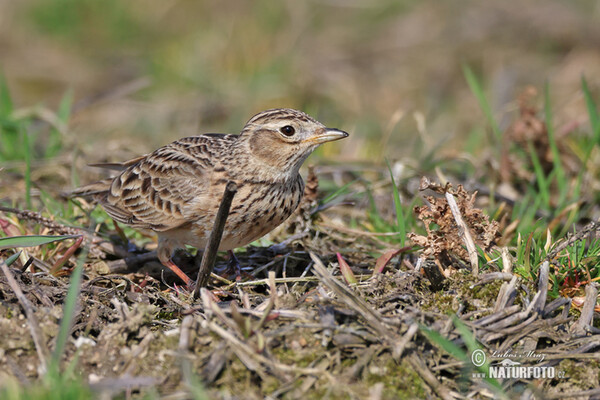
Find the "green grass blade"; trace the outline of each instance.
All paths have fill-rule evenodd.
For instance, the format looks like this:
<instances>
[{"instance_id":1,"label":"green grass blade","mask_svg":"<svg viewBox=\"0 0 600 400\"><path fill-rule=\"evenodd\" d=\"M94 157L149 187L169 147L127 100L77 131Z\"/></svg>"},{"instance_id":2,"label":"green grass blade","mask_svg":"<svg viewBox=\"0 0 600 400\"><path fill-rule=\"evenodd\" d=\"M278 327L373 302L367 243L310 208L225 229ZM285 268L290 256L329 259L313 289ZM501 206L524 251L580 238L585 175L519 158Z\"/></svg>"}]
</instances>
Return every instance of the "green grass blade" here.
<instances>
[{"instance_id":1,"label":"green grass blade","mask_svg":"<svg viewBox=\"0 0 600 400\"><path fill-rule=\"evenodd\" d=\"M195 374L193 369L192 369L190 360L186 359L182 357L181 368L183 375L184 381L186 384L193 400L206 400L210 399L206 391L202 382Z\"/></svg>"},{"instance_id":2,"label":"green grass blade","mask_svg":"<svg viewBox=\"0 0 600 400\"><path fill-rule=\"evenodd\" d=\"M582 168L577 175L576 179L575 180L575 184L572 191L572 198L575 199L579 199L580 197L583 181L585 174L585 168ZM586 160L584 160L584 165L587 160L587 156L586 155Z\"/></svg>"},{"instance_id":3,"label":"green grass blade","mask_svg":"<svg viewBox=\"0 0 600 400\"><path fill-rule=\"evenodd\" d=\"M21 152L21 145L19 142L19 130L20 124L12 117L13 108L13 104L10 93L4 75L0 72L0 161L2 161L18 159L18 156Z\"/></svg>"},{"instance_id":4,"label":"green grass blade","mask_svg":"<svg viewBox=\"0 0 600 400\"><path fill-rule=\"evenodd\" d=\"M345 193L351 185L352 185L357 182L356 178L355 180L349 182L345 184L326 197L321 201L321 204L326 204L328 203L340 195Z\"/></svg>"},{"instance_id":5,"label":"green grass blade","mask_svg":"<svg viewBox=\"0 0 600 400\"><path fill-rule=\"evenodd\" d=\"M26 166L24 177L25 183L25 197L27 209L32 209L31 196L31 190L32 186L31 175L31 166L32 154L31 156L32 147L30 143L28 131L23 123L20 127L20 135L22 136L23 140L25 164Z\"/></svg>"},{"instance_id":6,"label":"green grass blade","mask_svg":"<svg viewBox=\"0 0 600 400\"><path fill-rule=\"evenodd\" d=\"M73 100L73 92L70 88L65 94L62 99L57 112L57 116L60 122L66 126L68 123L70 117ZM49 141L45 153L45 157L53 157L57 155L62 147L63 140L62 139L62 132L57 127L53 127L50 131Z\"/></svg>"},{"instance_id":7,"label":"green grass blade","mask_svg":"<svg viewBox=\"0 0 600 400\"><path fill-rule=\"evenodd\" d=\"M1 72L0 74L0 118L8 118L13 110L13 105L9 90L4 76Z\"/></svg>"},{"instance_id":8,"label":"green grass blade","mask_svg":"<svg viewBox=\"0 0 600 400\"><path fill-rule=\"evenodd\" d=\"M454 314L451 317L454 324L464 341L468 348L471 352L481 347L481 346L477 341L472 331Z\"/></svg>"},{"instance_id":9,"label":"green grass blade","mask_svg":"<svg viewBox=\"0 0 600 400\"><path fill-rule=\"evenodd\" d=\"M83 267L88 251L87 246L78 259L77 265L72 273L69 287L63 308L63 316L56 342L55 348L50 360L48 368L48 375L51 379L59 375L60 362L67 342L74 317L75 316L77 300L79 296L83 272Z\"/></svg>"},{"instance_id":10,"label":"green grass blade","mask_svg":"<svg viewBox=\"0 0 600 400\"><path fill-rule=\"evenodd\" d=\"M19 135L20 124L14 121L7 119L0 115L0 161L4 161L18 159L21 152L20 150L23 145L18 141L20 140Z\"/></svg>"},{"instance_id":11,"label":"green grass blade","mask_svg":"<svg viewBox=\"0 0 600 400\"><path fill-rule=\"evenodd\" d=\"M68 239L73 239L79 237L78 235L69 235L51 236L45 235L29 235L27 236L15 236L0 238L0 250L3 249L19 247L33 247L47 244Z\"/></svg>"},{"instance_id":12,"label":"green grass blade","mask_svg":"<svg viewBox=\"0 0 600 400\"><path fill-rule=\"evenodd\" d=\"M458 360L464 362L468 362L468 357L466 352L461 348L448 339L441 335L439 332L422 325L421 324L420 328L423 333L431 342L435 344L443 350Z\"/></svg>"},{"instance_id":13,"label":"green grass blade","mask_svg":"<svg viewBox=\"0 0 600 400\"><path fill-rule=\"evenodd\" d=\"M370 206L367 214L369 222L372 224L374 229L379 232L388 231L389 225L380 214L377 208L376 203L371 190L369 187L366 187L366 193L369 200Z\"/></svg>"},{"instance_id":14,"label":"green grass blade","mask_svg":"<svg viewBox=\"0 0 600 400\"><path fill-rule=\"evenodd\" d=\"M495 119L491 108L485 96L483 88L481 84L478 80L474 73L469 66L463 64L463 73L471 91L475 96L491 127L495 137L499 144L502 139L502 134L497 123Z\"/></svg>"},{"instance_id":15,"label":"green grass blade","mask_svg":"<svg viewBox=\"0 0 600 400\"><path fill-rule=\"evenodd\" d=\"M586 80L583 75L581 79L582 88L584 95L588 111L590 123L592 128L593 136L596 144L600 146L600 115L596 104L592 96L590 91Z\"/></svg>"},{"instance_id":16,"label":"green grass blade","mask_svg":"<svg viewBox=\"0 0 600 400\"><path fill-rule=\"evenodd\" d=\"M534 169L539 190L539 194L542 198L545 206L548 211L550 208L550 202L549 185L537 154L536 150L531 141L528 141L528 148Z\"/></svg>"},{"instance_id":17,"label":"green grass blade","mask_svg":"<svg viewBox=\"0 0 600 400\"><path fill-rule=\"evenodd\" d=\"M76 165L77 165L75 161L77 156L74 152L71 158L73 160L71 164L71 170L70 168L71 174L70 172L71 187L76 188L80 186L81 186L78 171Z\"/></svg>"},{"instance_id":18,"label":"green grass blade","mask_svg":"<svg viewBox=\"0 0 600 400\"><path fill-rule=\"evenodd\" d=\"M79 360L80 354L80 350L82 350L78 348L75 352L72 359L69 361L64 370L62 374L62 375L65 379L69 379L76 378L77 376L77 368Z\"/></svg>"},{"instance_id":19,"label":"green grass blade","mask_svg":"<svg viewBox=\"0 0 600 400\"><path fill-rule=\"evenodd\" d=\"M454 314L452 317L452 321L471 354L477 350L481 350L481 345L477 341L472 331ZM502 385L496 379L492 378L486 377L485 380L498 394L503 394L502 389ZM477 369L482 372L487 372L491 362L487 361ZM468 361L472 364L472 360ZM473 367L476 368L476 367L473 363Z\"/></svg>"},{"instance_id":20,"label":"green grass blade","mask_svg":"<svg viewBox=\"0 0 600 400\"><path fill-rule=\"evenodd\" d=\"M517 231L523 235L527 235L534 230L535 221L537 220L537 211L542 208L543 196L537 194L535 188L530 186L526 195L520 203L520 213L519 218L520 222Z\"/></svg>"},{"instance_id":21,"label":"green grass blade","mask_svg":"<svg viewBox=\"0 0 600 400\"><path fill-rule=\"evenodd\" d=\"M20 255L21 255L22 251L20 251L7 258L5 262L7 266L9 266L17 260Z\"/></svg>"},{"instance_id":22,"label":"green grass blade","mask_svg":"<svg viewBox=\"0 0 600 400\"><path fill-rule=\"evenodd\" d=\"M547 81L545 85L544 96L545 121L553 162L553 172L555 172L556 181L559 191L559 199L558 203L561 207L564 205L564 201L568 193L566 189L567 183L566 175L561 160L561 155L555 139L552 110L550 99L550 89Z\"/></svg>"},{"instance_id":23,"label":"green grass blade","mask_svg":"<svg viewBox=\"0 0 600 400\"><path fill-rule=\"evenodd\" d=\"M57 115L60 121L64 123L68 122L70 117L72 104L73 104L73 90L69 88L61 100L58 110Z\"/></svg>"},{"instance_id":24,"label":"green grass blade","mask_svg":"<svg viewBox=\"0 0 600 400\"><path fill-rule=\"evenodd\" d=\"M397 221L397 230L400 236L400 246L403 247L405 246L406 234L406 223L398 190L393 174L391 167L387 159L386 161L392 184L393 192L393 196Z\"/></svg>"}]
</instances>

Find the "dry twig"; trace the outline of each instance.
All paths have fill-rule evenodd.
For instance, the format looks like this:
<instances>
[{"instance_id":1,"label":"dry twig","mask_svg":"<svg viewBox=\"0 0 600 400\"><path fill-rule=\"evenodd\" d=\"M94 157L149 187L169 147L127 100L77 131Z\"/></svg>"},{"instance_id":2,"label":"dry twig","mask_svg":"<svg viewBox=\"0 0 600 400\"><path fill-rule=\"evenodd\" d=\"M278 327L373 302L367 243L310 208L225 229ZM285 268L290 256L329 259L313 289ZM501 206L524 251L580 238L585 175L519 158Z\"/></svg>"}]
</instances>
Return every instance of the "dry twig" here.
<instances>
[{"instance_id":1,"label":"dry twig","mask_svg":"<svg viewBox=\"0 0 600 400\"><path fill-rule=\"evenodd\" d=\"M310 255L315 264L313 268L316 274L324 284L336 294L340 300L363 317L375 331L379 333L385 340L395 339L397 335L387 328L383 320L382 316L359 297L346 286L332 276L327 270L323 263L314 253L310 252Z\"/></svg>"},{"instance_id":2,"label":"dry twig","mask_svg":"<svg viewBox=\"0 0 600 400\"><path fill-rule=\"evenodd\" d=\"M459 235L462 237L468 252L473 274L477 277L479 273L479 269L477 252L475 244L469 230L468 226L463 219L459 208L452 193L446 192L445 195L449 207L454 217L459 231Z\"/></svg>"},{"instance_id":3,"label":"dry twig","mask_svg":"<svg viewBox=\"0 0 600 400\"><path fill-rule=\"evenodd\" d=\"M40 362L40 373L45 373L47 369L48 361L50 353L45 343L43 334L36 316L33 307L22 291L5 262L1 260L0 265L9 285L13 291L24 310L28 320L28 324Z\"/></svg>"},{"instance_id":4,"label":"dry twig","mask_svg":"<svg viewBox=\"0 0 600 400\"><path fill-rule=\"evenodd\" d=\"M199 288L205 286L213 269L226 221L228 216L233 198L237 192L237 186L235 182L229 181L226 186L215 220L214 224L208 239L200 264L198 275L193 293L193 298L198 298L199 292Z\"/></svg>"}]
</instances>

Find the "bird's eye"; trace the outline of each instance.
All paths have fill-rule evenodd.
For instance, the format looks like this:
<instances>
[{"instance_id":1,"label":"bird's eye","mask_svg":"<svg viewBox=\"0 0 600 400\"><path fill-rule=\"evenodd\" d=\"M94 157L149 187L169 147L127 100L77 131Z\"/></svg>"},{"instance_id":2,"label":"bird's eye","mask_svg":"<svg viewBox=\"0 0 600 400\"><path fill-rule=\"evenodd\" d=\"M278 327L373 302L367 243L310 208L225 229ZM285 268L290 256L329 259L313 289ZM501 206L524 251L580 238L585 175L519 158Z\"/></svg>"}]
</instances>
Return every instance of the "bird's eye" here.
<instances>
[{"instance_id":1,"label":"bird's eye","mask_svg":"<svg viewBox=\"0 0 600 400\"><path fill-rule=\"evenodd\" d=\"M294 135L295 131L294 127L293 127L289 125L285 125L287 126L283 126L280 130L281 133L288 137Z\"/></svg>"}]
</instances>

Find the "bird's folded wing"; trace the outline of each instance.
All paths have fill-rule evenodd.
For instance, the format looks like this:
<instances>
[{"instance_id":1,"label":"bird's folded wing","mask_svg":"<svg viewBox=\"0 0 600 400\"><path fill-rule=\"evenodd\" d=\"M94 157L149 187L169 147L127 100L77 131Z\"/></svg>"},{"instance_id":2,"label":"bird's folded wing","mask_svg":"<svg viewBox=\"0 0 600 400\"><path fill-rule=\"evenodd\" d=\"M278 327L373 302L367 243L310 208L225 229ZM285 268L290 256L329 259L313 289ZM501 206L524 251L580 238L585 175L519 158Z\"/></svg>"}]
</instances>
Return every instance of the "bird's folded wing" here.
<instances>
[{"instance_id":1,"label":"bird's folded wing","mask_svg":"<svg viewBox=\"0 0 600 400\"><path fill-rule=\"evenodd\" d=\"M185 206L194 200L206 196L209 188L209 175L212 170L212 161L210 157L204 157L195 147L176 142L161 148L130 166L114 179L105 198L99 200L107 211L115 220L140 228L148 228L158 231L167 231L194 221L185 214Z\"/></svg>"}]
</instances>

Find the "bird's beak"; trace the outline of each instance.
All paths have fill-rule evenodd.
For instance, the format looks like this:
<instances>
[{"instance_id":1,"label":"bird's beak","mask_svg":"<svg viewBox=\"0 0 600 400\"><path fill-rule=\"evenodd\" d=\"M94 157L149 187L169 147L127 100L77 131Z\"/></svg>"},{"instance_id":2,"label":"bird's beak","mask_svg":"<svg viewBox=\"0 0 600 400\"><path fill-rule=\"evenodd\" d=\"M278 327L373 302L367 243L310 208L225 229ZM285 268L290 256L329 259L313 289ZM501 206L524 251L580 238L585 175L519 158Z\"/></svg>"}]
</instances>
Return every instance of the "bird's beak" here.
<instances>
[{"instance_id":1,"label":"bird's beak","mask_svg":"<svg viewBox=\"0 0 600 400\"><path fill-rule=\"evenodd\" d=\"M345 138L349 136L349 134L341 130L328 128L324 128L321 133L317 133L316 135L309 138L304 141L315 144L321 144L327 142L339 140Z\"/></svg>"}]
</instances>

